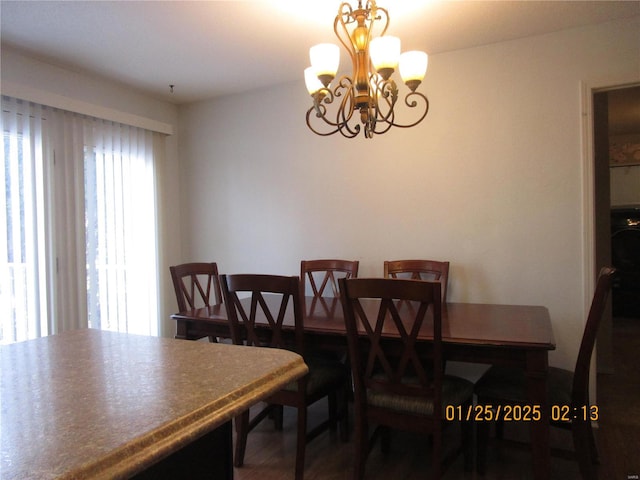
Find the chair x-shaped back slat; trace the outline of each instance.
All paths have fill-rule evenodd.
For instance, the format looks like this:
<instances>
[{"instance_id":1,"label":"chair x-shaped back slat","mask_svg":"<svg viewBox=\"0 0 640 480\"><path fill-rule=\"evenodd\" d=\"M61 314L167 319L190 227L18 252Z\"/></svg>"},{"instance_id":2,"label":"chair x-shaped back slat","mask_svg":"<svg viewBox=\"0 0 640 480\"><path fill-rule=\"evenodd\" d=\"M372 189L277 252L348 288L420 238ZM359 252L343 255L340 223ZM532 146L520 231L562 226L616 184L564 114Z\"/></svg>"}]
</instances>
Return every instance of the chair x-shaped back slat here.
<instances>
[{"instance_id":1,"label":"chair x-shaped back slat","mask_svg":"<svg viewBox=\"0 0 640 480\"><path fill-rule=\"evenodd\" d=\"M327 269L324 274L320 288L318 288L312 271L308 271L307 273L313 293L314 297L319 297L323 296L326 287L330 283L332 290L334 298L339 296L339 290L337 282L333 271ZM345 278L350 278L350 274L347 273Z\"/></svg>"},{"instance_id":2,"label":"chair x-shaped back slat","mask_svg":"<svg viewBox=\"0 0 640 480\"><path fill-rule=\"evenodd\" d=\"M299 276L257 275L238 274L236 275L222 275L221 280L225 300L228 304L227 311L234 343L265 347L293 349L298 353L303 354L303 324ZM285 322L291 322L286 325L288 331L284 332ZM240 299L244 294L249 297ZM289 332L290 327L294 330Z\"/></svg>"},{"instance_id":3,"label":"chair x-shaped back slat","mask_svg":"<svg viewBox=\"0 0 640 480\"><path fill-rule=\"evenodd\" d=\"M301 261L301 272L300 277L303 290L307 279L311 288L314 298L323 297L326 291L328 296L329 290L335 298L339 297L339 290L338 279L343 278L353 278L357 276L358 266L359 262L351 260L327 259L319 259L315 260L305 260Z\"/></svg>"},{"instance_id":4,"label":"chair x-shaped back slat","mask_svg":"<svg viewBox=\"0 0 640 480\"><path fill-rule=\"evenodd\" d=\"M200 278L196 273L181 279L181 288L185 298L190 308L196 308L196 288L205 305L210 305L210 297L213 280L211 276L207 276L206 287L206 290L201 283ZM189 280L188 285L184 282L188 278Z\"/></svg>"},{"instance_id":5,"label":"chair x-shaped back slat","mask_svg":"<svg viewBox=\"0 0 640 480\"><path fill-rule=\"evenodd\" d=\"M222 301L222 297L219 282L217 264L212 262L207 263L203 262L193 262L170 266L170 271L178 305L179 311L184 311L188 309L193 309L220 304Z\"/></svg>"},{"instance_id":6,"label":"chair x-shaped back slat","mask_svg":"<svg viewBox=\"0 0 640 480\"><path fill-rule=\"evenodd\" d=\"M449 275L449 261L423 260L393 260L384 262L384 278L391 278L433 281L441 283L441 291L442 301L446 303L448 277Z\"/></svg>"},{"instance_id":7,"label":"chair x-shaped back slat","mask_svg":"<svg viewBox=\"0 0 640 480\"><path fill-rule=\"evenodd\" d=\"M416 348L418 335L425 321L430 303L421 301L418 308L407 308L409 302L405 300L399 301L389 298L380 299L380 304L376 314L375 323L372 322L373 318L368 318L359 300L354 300L354 308L370 341L370 348L367 355L364 377L368 387L376 389L379 384L391 382L398 393L409 394L416 392L416 384L404 389L401 381L409 376L414 377L422 390L427 393L431 392L431 378L427 370L424 358L421 359ZM389 352L385 352L385 347L382 343L383 330L388 330L388 323L393 324L397 330L399 338L399 350L394 349L394 358L389 358ZM379 382L380 370L381 366L386 378L383 382ZM397 309L404 304L403 315ZM409 314L412 321L407 322ZM410 329L405 328L408 322ZM439 332L433 334L439 336Z\"/></svg>"},{"instance_id":8,"label":"chair x-shaped back slat","mask_svg":"<svg viewBox=\"0 0 640 480\"><path fill-rule=\"evenodd\" d=\"M235 291L231 293L233 302L240 317L245 332L247 345L256 346L260 346L265 344L265 335L260 335L260 323L258 319L264 317L270 329L270 334L266 342L270 347L279 348L285 348L285 343L282 333L285 315L289 301L290 295L286 294L281 295L278 307L277 316L274 316L275 309L270 308L261 291L255 291L251 293L251 300L248 314Z\"/></svg>"}]
</instances>

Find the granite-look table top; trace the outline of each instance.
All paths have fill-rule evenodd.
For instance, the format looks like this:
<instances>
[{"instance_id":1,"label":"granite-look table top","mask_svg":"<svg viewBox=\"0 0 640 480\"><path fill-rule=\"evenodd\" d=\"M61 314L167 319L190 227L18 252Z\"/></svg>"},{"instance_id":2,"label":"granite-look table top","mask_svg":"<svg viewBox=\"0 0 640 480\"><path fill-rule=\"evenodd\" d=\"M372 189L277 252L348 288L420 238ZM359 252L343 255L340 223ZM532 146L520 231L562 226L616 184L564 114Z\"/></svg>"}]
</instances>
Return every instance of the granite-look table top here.
<instances>
[{"instance_id":1,"label":"granite-look table top","mask_svg":"<svg viewBox=\"0 0 640 480\"><path fill-rule=\"evenodd\" d=\"M129 477L210 431L306 372L307 368L300 356L289 351L158 338L84 329L1 347L0 475L1 479L51 479L55 478L112 479Z\"/></svg>"}]
</instances>

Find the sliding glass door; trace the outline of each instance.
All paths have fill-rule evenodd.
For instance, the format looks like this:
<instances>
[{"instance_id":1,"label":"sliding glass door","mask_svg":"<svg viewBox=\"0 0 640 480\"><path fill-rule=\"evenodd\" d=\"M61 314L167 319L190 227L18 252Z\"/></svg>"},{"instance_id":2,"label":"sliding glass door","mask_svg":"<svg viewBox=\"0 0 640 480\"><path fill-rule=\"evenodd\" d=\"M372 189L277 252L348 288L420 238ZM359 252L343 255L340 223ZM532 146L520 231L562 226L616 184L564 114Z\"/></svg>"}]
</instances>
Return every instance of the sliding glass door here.
<instances>
[{"instance_id":1,"label":"sliding glass door","mask_svg":"<svg viewBox=\"0 0 640 480\"><path fill-rule=\"evenodd\" d=\"M158 335L158 304L156 206L154 160L154 134L149 131L35 105L3 96L2 121L3 142L0 215L5 231L0 240L0 345L30 339L73 328L88 327L152 335Z\"/></svg>"}]
</instances>

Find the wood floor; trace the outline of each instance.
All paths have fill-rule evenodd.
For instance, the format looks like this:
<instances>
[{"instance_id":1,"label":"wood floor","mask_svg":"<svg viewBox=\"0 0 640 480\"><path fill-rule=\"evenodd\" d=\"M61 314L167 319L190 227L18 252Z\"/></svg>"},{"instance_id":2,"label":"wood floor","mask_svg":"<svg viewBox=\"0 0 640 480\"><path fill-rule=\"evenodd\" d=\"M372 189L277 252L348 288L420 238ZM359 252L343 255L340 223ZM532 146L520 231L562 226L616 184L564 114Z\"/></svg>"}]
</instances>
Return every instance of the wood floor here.
<instances>
[{"instance_id":1,"label":"wood floor","mask_svg":"<svg viewBox=\"0 0 640 480\"><path fill-rule=\"evenodd\" d=\"M598 401L601 419L597 437L601 463L598 468L600 480L621 480L638 479L640 474L640 354L640 320L617 319L614 323L616 373L598 376ZM284 432L275 431L271 422L266 421L250 434L244 467L235 469L235 480L277 480L293 478L295 450L295 411L285 410ZM426 439L416 434L393 432L391 451L386 457L375 447L367 462L366 478L370 480L408 480L429 478L430 452ZM520 480L531 479L531 456L526 444L495 440L492 436L489 452L487 475L480 476L474 472L464 472L462 458L458 458L447 470L444 479ZM341 443L337 434L326 432L308 444L305 471L305 480L342 480L351 478L353 442ZM580 478L577 463L571 458L553 456L552 461L552 477L548 480L571 480ZM552 447L572 448L571 433L552 428ZM528 437L528 429L522 424L507 424L504 437L526 441ZM455 446L459 440L459 425L453 425L447 431L445 443ZM311 410L311 416L325 415L326 404L320 403Z\"/></svg>"}]
</instances>

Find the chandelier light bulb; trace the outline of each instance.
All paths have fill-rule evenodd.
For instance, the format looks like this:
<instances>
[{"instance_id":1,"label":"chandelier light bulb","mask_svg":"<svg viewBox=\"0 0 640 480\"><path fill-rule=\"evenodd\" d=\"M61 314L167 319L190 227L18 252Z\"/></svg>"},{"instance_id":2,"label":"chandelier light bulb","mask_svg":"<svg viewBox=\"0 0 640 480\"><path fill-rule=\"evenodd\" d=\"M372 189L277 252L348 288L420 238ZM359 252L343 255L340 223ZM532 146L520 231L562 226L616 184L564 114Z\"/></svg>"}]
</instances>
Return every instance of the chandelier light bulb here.
<instances>
[{"instance_id":1,"label":"chandelier light bulb","mask_svg":"<svg viewBox=\"0 0 640 480\"><path fill-rule=\"evenodd\" d=\"M386 80L390 77L390 75L394 72L398 65L401 49L401 43L400 38L392 36L381 36L373 39L370 43L370 57L374 67L379 74Z\"/></svg>"},{"instance_id":2,"label":"chandelier light bulb","mask_svg":"<svg viewBox=\"0 0 640 480\"><path fill-rule=\"evenodd\" d=\"M311 64L317 76L325 87L335 78L339 67L340 55L340 51L338 45L327 43L323 43L314 46L310 48L309 52Z\"/></svg>"},{"instance_id":3,"label":"chandelier light bulb","mask_svg":"<svg viewBox=\"0 0 640 480\"><path fill-rule=\"evenodd\" d=\"M313 67L307 67L304 71L304 75L306 87L310 95L312 96L322 89L324 87L322 83L318 78Z\"/></svg>"},{"instance_id":4,"label":"chandelier light bulb","mask_svg":"<svg viewBox=\"0 0 640 480\"><path fill-rule=\"evenodd\" d=\"M400 55L399 70L404 82L413 92L422 81L426 73L428 62L428 56L425 52L417 51L408 51Z\"/></svg>"}]
</instances>

